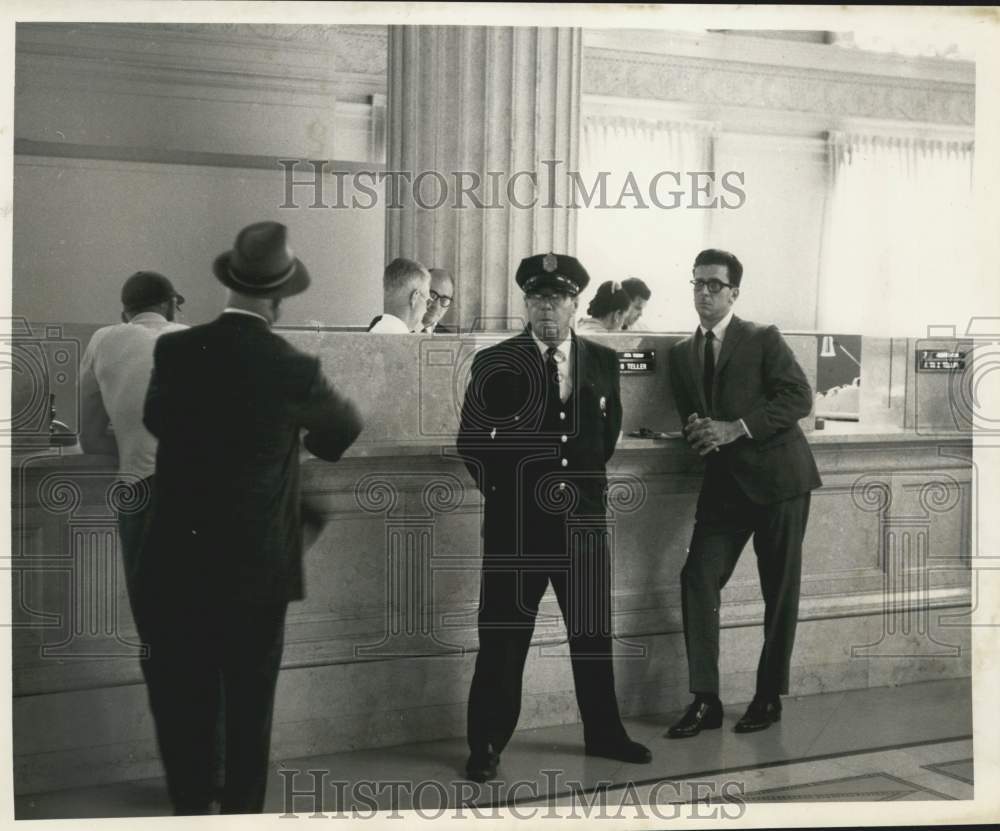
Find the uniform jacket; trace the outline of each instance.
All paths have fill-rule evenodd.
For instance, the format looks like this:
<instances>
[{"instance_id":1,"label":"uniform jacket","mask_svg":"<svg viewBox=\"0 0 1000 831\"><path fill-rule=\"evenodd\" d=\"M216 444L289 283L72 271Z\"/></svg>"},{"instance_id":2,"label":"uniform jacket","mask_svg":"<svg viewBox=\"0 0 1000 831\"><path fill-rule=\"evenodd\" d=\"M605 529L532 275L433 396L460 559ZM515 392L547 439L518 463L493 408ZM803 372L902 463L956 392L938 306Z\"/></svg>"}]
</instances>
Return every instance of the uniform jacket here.
<instances>
[{"instance_id":1,"label":"uniform jacket","mask_svg":"<svg viewBox=\"0 0 1000 831\"><path fill-rule=\"evenodd\" d=\"M457 447L484 498L484 533L486 553L507 556L525 552L527 539L538 539L543 527L558 533L567 519L586 517L599 524L605 521L607 480L606 465L613 453L621 428L622 414L617 356L613 350L573 335L573 390L565 404L546 407L544 358L529 330L475 354L464 401Z\"/></svg>"},{"instance_id":2,"label":"uniform jacket","mask_svg":"<svg viewBox=\"0 0 1000 831\"><path fill-rule=\"evenodd\" d=\"M770 504L807 492L820 486L821 482L809 445L797 421L812 412L813 392L793 353L775 326L762 326L733 316L723 341L714 373L712 418L728 421L742 418L753 438L742 437L706 457L706 465L721 465L728 470L749 499L758 504ZM676 406L683 425L693 411L703 416L708 412L702 388L701 339L693 335L673 345L669 355L670 377Z\"/></svg>"},{"instance_id":3,"label":"uniform jacket","mask_svg":"<svg viewBox=\"0 0 1000 831\"><path fill-rule=\"evenodd\" d=\"M303 597L302 548L299 489L300 430L306 429L305 448L322 459L336 462L361 432L361 421L354 406L331 386L321 371L318 358L301 352L271 330L262 319L227 312L213 322L161 337L155 347L153 373L145 404L144 425L158 438L154 510L151 530L139 570L139 583L154 590L179 589L188 594L203 590L208 597L230 596L250 602L279 602Z\"/></svg>"}]
</instances>

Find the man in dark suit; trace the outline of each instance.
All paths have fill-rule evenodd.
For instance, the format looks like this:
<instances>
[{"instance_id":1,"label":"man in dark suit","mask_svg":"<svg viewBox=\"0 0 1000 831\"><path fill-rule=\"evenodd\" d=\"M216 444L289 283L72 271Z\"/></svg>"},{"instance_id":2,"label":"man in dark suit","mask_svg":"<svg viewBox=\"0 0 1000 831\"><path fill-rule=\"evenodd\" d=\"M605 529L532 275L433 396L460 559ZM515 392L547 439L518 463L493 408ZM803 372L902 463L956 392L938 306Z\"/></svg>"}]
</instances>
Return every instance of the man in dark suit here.
<instances>
[{"instance_id":1,"label":"man in dark suit","mask_svg":"<svg viewBox=\"0 0 1000 831\"><path fill-rule=\"evenodd\" d=\"M789 670L798 610L802 546L812 490L822 485L811 451L797 421L811 412L813 395L805 375L776 327L757 325L734 316L732 308L739 295L743 269L738 259L728 252L711 249L698 254L693 269L694 304L701 323L695 334L675 344L669 355L671 385L686 439L705 459L705 470L688 557L681 573L683 615L690 689L696 696L686 713L667 733L672 738L690 737L704 729L721 727L723 711L719 695L719 611L721 590L728 580L746 543L752 536L765 606L764 643L758 666L755 697L735 728L737 732L762 731L781 718L780 695L788 692Z\"/></svg>"},{"instance_id":2,"label":"man in dark suit","mask_svg":"<svg viewBox=\"0 0 1000 831\"><path fill-rule=\"evenodd\" d=\"M475 354L462 411L457 447L484 498L484 553L478 626L480 646L468 704L469 779L485 781L496 775L499 756L514 731L520 711L523 670L540 600L550 581L567 627L577 699L583 720L586 753L631 762L650 762L649 749L629 739L618 712L612 665L610 562L606 521L606 465L616 448L622 417L617 357L611 349L576 337L571 328L577 307L577 295L590 279L576 258L549 253L524 259L515 278L524 292L529 325L522 333Z\"/></svg>"},{"instance_id":3,"label":"man in dark suit","mask_svg":"<svg viewBox=\"0 0 1000 831\"><path fill-rule=\"evenodd\" d=\"M336 462L361 432L361 420L354 405L329 384L316 357L301 352L271 330L283 298L306 290L310 274L288 247L285 226L263 221L242 229L232 250L215 259L214 274L229 290L228 305L217 320L158 339L143 423L158 440L153 516L137 573L137 626L150 655L142 662L170 796L176 814L207 814L212 791L212 738L220 695L225 707L226 759L222 813L260 813L265 797L274 691L282 654L284 618L288 601L303 598L302 539L299 482L300 430L306 429L305 448L322 459Z\"/></svg>"}]
</instances>

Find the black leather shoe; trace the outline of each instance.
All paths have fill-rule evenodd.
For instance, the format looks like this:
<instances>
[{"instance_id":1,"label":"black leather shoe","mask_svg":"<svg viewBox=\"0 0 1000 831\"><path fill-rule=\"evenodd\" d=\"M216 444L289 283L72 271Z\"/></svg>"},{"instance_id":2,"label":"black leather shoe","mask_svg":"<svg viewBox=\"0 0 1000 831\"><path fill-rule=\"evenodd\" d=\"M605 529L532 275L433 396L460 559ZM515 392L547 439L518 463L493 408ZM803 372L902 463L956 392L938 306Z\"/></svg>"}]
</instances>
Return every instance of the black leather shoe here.
<instances>
[{"instance_id":1,"label":"black leather shoe","mask_svg":"<svg viewBox=\"0 0 1000 831\"><path fill-rule=\"evenodd\" d=\"M652 754L647 747L626 737L617 740L592 743L587 745L585 751L587 755L608 758L629 763L642 764L651 762Z\"/></svg>"},{"instance_id":2,"label":"black leather shoe","mask_svg":"<svg viewBox=\"0 0 1000 831\"><path fill-rule=\"evenodd\" d=\"M702 729L716 729L721 727L723 719L723 710L720 700L713 701L703 698L696 698L681 719L674 724L668 731L667 736L671 738L684 738L696 736Z\"/></svg>"},{"instance_id":3,"label":"black leather shoe","mask_svg":"<svg viewBox=\"0 0 1000 831\"><path fill-rule=\"evenodd\" d=\"M754 732L766 729L773 723L781 720L781 706L780 699L764 700L755 698L750 704L742 718L738 721L735 727L735 732L742 733Z\"/></svg>"},{"instance_id":4,"label":"black leather shoe","mask_svg":"<svg viewBox=\"0 0 1000 831\"><path fill-rule=\"evenodd\" d=\"M466 775L469 780L481 783L485 782L496 777L498 764L500 759L499 755L491 751L475 752L471 754L466 764Z\"/></svg>"}]
</instances>

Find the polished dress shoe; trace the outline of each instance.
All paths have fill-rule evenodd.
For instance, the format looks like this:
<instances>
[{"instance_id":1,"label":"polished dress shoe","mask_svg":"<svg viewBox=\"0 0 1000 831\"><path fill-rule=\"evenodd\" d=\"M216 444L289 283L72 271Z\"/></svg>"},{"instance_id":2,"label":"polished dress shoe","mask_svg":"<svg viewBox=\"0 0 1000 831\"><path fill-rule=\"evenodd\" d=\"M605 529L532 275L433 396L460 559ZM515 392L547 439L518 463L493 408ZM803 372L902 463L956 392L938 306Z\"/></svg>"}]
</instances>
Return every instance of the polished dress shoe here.
<instances>
[{"instance_id":1,"label":"polished dress shoe","mask_svg":"<svg viewBox=\"0 0 1000 831\"><path fill-rule=\"evenodd\" d=\"M774 722L780 721L781 715L781 706L780 699L759 699L755 698L750 704L742 718L738 721L735 727L735 732L742 733L754 732L766 729Z\"/></svg>"},{"instance_id":2,"label":"polished dress shoe","mask_svg":"<svg viewBox=\"0 0 1000 831\"><path fill-rule=\"evenodd\" d=\"M642 764L651 762L652 754L647 747L626 737L613 740L588 743L585 749L586 755L608 758L629 763Z\"/></svg>"},{"instance_id":3,"label":"polished dress shoe","mask_svg":"<svg viewBox=\"0 0 1000 831\"><path fill-rule=\"evenodd\" d=\"M469 780L481 783L485 782L496 777L500 756L490 750L485 751L473 752L466 763L466 775Z\"/></svg>"},{"instance_id":4,"label":"polished dress shoe","mask_svg":"<svg viewBox=\"0 0 1000 831\"><path fill-rule=\"evenodd\" d=\"M723 710L721 702L717 699L713 700L700 697L696 697L682 718L669 729L667 734L668 738L685 738L694 736L704 729L716 729L722 726Z\"/></svg>"}]
</instances>

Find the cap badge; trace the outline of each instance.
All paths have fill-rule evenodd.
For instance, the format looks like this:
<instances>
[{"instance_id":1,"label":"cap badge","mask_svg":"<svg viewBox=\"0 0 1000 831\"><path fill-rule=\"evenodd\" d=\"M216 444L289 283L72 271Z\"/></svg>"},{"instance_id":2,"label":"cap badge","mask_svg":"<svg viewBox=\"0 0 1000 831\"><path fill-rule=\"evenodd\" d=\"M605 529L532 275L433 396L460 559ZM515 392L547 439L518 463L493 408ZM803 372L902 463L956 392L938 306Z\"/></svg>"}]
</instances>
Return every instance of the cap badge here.
<instances>
[{"instance_id":1,"label":"cap badge","mask_svg":"<svg viewBox=\"0 0 1000 831\"><path fill-rule=\"evenodd\" d=\"M545 272L551 273L556 271L558 267L558 259L556 255L550 252L543 257L542 266Z\"/></svg>"}]
</instances>

